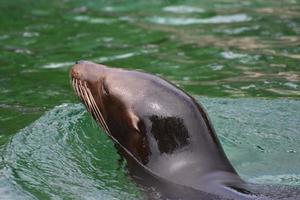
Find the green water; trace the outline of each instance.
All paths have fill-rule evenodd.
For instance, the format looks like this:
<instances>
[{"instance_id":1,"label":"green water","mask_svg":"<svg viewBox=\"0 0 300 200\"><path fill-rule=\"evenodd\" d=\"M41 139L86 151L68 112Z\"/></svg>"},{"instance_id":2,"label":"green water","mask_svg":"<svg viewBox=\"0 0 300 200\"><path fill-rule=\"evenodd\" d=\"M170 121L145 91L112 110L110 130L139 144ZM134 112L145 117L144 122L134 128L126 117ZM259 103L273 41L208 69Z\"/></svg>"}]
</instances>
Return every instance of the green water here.
<instances>
[{"instance_id":1,"label":"green water","mask_svg":"<svg viewBox=\"0 0 300 200\"><path fill-rule=\"evenodd\" d=\"M249 181L263 183L277 183L300 185L300 32L300 0L264 0L158 1L154 0L142 1L104 1L54 0L50 1L18 0L0 0L0 151L1 155L0 170L0 199L141 199L142 195L127 175L126 167L118 161L120 159L111 142L101 131L78 102L70 85L68 72L75 60L84 59L124 68L141 70L162 76L174 82L197 98L207 109L228 156L241 175Z\"/></svg>"}]
</instances>

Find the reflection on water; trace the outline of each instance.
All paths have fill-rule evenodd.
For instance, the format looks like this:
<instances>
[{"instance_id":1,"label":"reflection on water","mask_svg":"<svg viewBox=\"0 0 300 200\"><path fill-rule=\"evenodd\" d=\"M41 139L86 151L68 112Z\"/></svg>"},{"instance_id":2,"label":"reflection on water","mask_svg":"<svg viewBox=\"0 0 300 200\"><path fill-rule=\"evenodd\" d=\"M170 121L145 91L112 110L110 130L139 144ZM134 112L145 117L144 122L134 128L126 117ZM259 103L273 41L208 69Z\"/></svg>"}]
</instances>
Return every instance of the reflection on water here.
<instances>
[{"instance_id":1,"label":"reflection on water","mask_svg":"<svg viewBox=\"0 0 300 200\"><path fill-rule=\"evenodd\" d=\"M293 184L299 184L299 171L293 168L298 164L288 165L286 163L298 161L299 139L296 133L300 110L297 100L300 96L299 84L300 78L299 64L300 58L300 2L295 0L278 1L274 0L251 0L172 1L107 1L103 0L43 1L28 0L25 5L22 0L0 0L0 28L0 152L5 149L16 151L5 154L5 158L19 161L17 166L0 163L0 170L4 175L0 177L0 199L24 199L26 195L32 200L32 194L40 198L46 196L56 198L60 193L69 198L81 197L88 192L107 198L117 199L123 197L134 198L138 195L133 185L125 189L121 183L128 182L124 171L117 170L116 164L112 162L110 167L99 168L106 162L108 157L116 160L114 148L110 144L84 157L73 157L68 155L78 148L87 148L83 155L90 152L89 140L82 142L86 130L95 133L92 143L98 141L98 129L94 126L89 127L84 116L85 123L79 122L79 126L71 125L69 120L77 116L67 108L67 114L60 120L70 127L59 132L60 123L55 117L47 120L57 125L51 133L46 127L35 124L19 132L20 129L27 126L42 115L45 120L44 112L58 105L77 102L69 83L69 69L76 60L90 60L108 65L141 70L162 76L172 81L193 95L223 98L227 97L242 98L247 97L252 98L263 97L282 100L262 101L247 101L237 100L237 104L244 102L243 107L229 107L219 99L211 108L208 100L206 104L213 113L228 113L223 117L212 114L227 151L240 172L253 181L279 182ZM238 150L233 146L245 142L254 142L245 144L252 154L246 158L242 156L247 150ZM30 152L29 148L38 148L41 141L50 152L59 153L52 156L46 151ZM66 170L65 180L58 178L54 172L59 168L66 169L67 165L71 171ZM64 151L52 149L47 144L57 145L61 148L66 144L62 137L75 143L68 143ZM276 168L263 168L269 164L263 158L277 160ZM247 113L264 123L258 125L246 117L241 119ZM114 181L119 182L109 191L105 191L104 185ZM99 160L97 166L86 164L88 158ZM229 130L226 124L232 124L233 135L226 134ZM102 152L111 152L102 159L98 157ZM25 143L29 145L26 152L21 151ZM79 192L84 181L88 187ZM112 177L102 177L103 170ZM245 131L240 126L244 124L249 128ZM257 108L253 112L242 108ZM257 137L248 137L245 133L253 134ZM49 115L57 116L52 109ZM63 162L67 161L75 165L70 166ZM274 151L273 146L277 147L280 152ZM286 136L281 135L277 130L281 130ZM53 161L47 164L46 157ZM278 129L273 129L269 124L273 125ZM63 135L69 132L75 135ZM76 126L81 132L75 131ZM282 157L276 157L277 152ZM244 112L238 113L239 108ZM25 162L31 160L32 164Z\"/></svg>"}]
</instances>

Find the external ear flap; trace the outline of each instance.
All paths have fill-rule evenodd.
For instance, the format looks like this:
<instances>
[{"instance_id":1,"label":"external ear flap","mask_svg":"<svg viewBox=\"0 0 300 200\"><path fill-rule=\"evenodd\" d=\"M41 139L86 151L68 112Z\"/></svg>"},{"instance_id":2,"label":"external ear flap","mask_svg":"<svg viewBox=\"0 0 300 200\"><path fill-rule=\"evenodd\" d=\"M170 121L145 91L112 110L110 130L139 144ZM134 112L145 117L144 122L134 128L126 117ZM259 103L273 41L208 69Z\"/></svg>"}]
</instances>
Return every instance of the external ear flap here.
<instances>
[{"instance_id":1,"label":"external ear flap","mask_svg":"<svg viewBox=\"0 0 300 200\"><path fill-rule=\"evenodd\" d=\"M131 121L132 126L134 130L132 130L131 135L130 145L132 150L133 150L133 154L137 156L142 163L144 164L148 163L149 159L148 156L149 158L150 151L149 146L145 132L145 129L143 124L141 121L138 116L136 116L133 112L129 112L129 114Z\"/></svg>"},{"instance_id":2,"label":"external ear flap","mask_svg":"<svg viewBox=\"0 0 300 200\"><path fill-rule=\"evenodd\" d=\"M140 132L138 124L140 120L139 120L138 116L136 116L133 112L129 112L129 116L131 120L132 127L136 130L134 131Z\"/></svg>"},{"instance_id":3,"label":"external ear flap","mask_svg":"<svg viewBox=\"0 0 300 200\"><path fill-rule=\"evenodd\" d=\"M102 85L103 92L105 95L109 95L109 89L106 83L105 79L104 78Z\"/></svg>"}]
</instances>

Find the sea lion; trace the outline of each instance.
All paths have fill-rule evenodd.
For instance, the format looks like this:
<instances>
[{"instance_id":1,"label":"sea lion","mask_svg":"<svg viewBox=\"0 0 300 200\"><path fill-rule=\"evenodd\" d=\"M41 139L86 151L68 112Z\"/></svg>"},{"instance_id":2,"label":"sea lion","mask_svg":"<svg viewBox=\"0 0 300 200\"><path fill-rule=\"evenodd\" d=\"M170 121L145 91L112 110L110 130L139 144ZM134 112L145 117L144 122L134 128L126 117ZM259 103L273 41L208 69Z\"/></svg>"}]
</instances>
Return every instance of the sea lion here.
<instances>
[{"instance_id":1,"label":"sea lion","mask_svg":"<svg viewBox=\"0 0 300 200\"><path fill-rule=\"evenodd\" d=\"M205 110L194 98L172 83L157 76L142 72L113 68L87 61L78 61L71 70L72 83L77 94L95 119L115 143L120 153L127 161L130 173L138 183L150 188L154 187L160 194L159 199L269 199L268 192L262 193L255 185L248 183L241 179L229 161L224 152L208 116Z\"/></svg>"}]
</instances>

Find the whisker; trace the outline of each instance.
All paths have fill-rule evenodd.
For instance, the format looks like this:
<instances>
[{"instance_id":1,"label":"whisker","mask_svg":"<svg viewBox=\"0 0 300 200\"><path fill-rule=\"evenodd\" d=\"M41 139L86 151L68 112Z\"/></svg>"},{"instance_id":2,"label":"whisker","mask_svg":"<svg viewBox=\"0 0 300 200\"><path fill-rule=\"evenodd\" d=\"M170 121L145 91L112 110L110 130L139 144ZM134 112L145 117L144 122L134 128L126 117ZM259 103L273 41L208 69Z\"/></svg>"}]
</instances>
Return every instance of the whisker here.
<instances>
[{"instance_id":1,"label":"whisker","mask_svg":"<svg viewBox=\"0 0 300 200\"><path fill-rule=\"evenodd\" d=\"M74 85L76 85L75 80L76 79L72 78L72 85L74 90L77 95L78 95L76 90L76 86Z\"/></svg>"},{"instance_id":2,"label":"whisker","mask_svg":"<svg viewBox=\"0 0 300 200\"><path fill-rule=\"evenodd\" d=\"M78 95L83 102L84 100L83 95L81 91L80 84L79 86L80 82L79 80L76 80L76 89L78 93Z\"/></svg>"},{"instance_id":3,"label":"whisker","mask_svg":"<svg viewBox=\"0 0 300 200\"><path fill-rule=\"evenodd\" d=\"M98 113L102 122L103 122L105 128L110 135L110 131L107 125L101 112L97 106L97 105L91 93L90 89L86 86L88 94L88 95L91 99L93 106L94 104L94 108L96 111L96 113ZM87 84L85 83L84 83L85 85Z\"/></svg>"},{"instance_id":4,"label":"whisker","mask_svg":"<svg viewBox=\"0 0 300 200\"><path fill-rule=\"evenodd\" d=\"M79 80L75 79L75 89L79 97L81 98L81 96L80 92L78 88L78 81Z\"/></svg>"},{"instance_id":5,"label":"whisker","mask_svg":"<svg viewBox=\"0 0 300 200\"><path fill-rule=\"evenodd\" d=\"M98 108L90 91L86 84L86 82L82 82L85 84L83 85L84 84L80 85L85 89L81 91L83 91L85 96L89 102L88 103L91 108L91 113L96 116L95 117L100 124L103 129L109 133L109 132L108 128L105 122L103 117L102 117L101 113Z\"/></svg>"},{"instance_id":6,"label":"whisker","mask_svg":"<svg viewBox=\"0 0 300 200\"><path fill-rule=\"evenodd\" d=\"M94 115L96 116L94 117L98 120L96 121L99 121L101 126L102 126L103 129L105 129L105 126L103 125L104 123L99 116L99 115L95 110L95 106L93 102L91 101L92 97L89 95L87 91L88 91L88 89L86 85L81 85L84 89L82 90L85 96L87 103L88 104L90 108L90 112ZM83 82L84 84L86 83L84 82Z\"/></svg>"},{"instance_id":7,"label":"whisker","mask_svg":"<svg viewBox=\"0 0 300 200\"><path fill-rule=\"evenodd\" d=\"M90 101L88 97L87 99L87 95L84 87L83 86L81 81L80 80L78 87L79 85L79 89L81 93L82 97L82 98L84 101L90 113L91 112L92 112L91 106L91 102Z\"/></svg>"},{"instance_id":8,"label":"whisker","mask_svg":"<svg viewBox=\"0 0 300 200\"><path fill-rule=\"evenodd\" d=\"M76 94L78 95L89 111L99 123L102 128L110 135L111 135L111 133L108 127L100 110L97 105L93 96L90 90L85 81L79 80L75 78L72 79L72 84Z\"/></svg>"}]
</instances>

